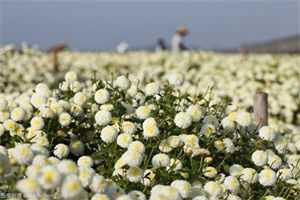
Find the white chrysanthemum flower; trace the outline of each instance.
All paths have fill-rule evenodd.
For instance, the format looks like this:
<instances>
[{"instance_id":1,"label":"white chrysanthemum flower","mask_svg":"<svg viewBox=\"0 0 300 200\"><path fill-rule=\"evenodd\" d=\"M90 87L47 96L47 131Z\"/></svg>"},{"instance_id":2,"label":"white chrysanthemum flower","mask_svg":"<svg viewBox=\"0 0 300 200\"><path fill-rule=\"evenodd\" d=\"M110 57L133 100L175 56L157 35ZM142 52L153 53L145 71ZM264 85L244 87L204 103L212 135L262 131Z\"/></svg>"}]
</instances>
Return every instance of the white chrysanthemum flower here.
<instances>
[{"instance_id":1,"label":"white chrysanthemum flower","mask_svg":"<svg viewBox=\"0 0 300 200\"><path fill-rule=\"evenodd\" d=\"M0 154L6 155L7 156L8 155L8 151L7 151L6 147L0 145Z\"/></svg>"},{"instance_id":2,"label":"white chrysanthemum flower","mask_svg":"<svg viewBox=\"0 0 300 200\"><path fill-rule=\"evenodd\" d=\"M89 156L82 156L78 159L77 163L79 167L92 167L93 163L93 159Z\"/></svg>"},{"instance_id":3,"label":"white chrysanthemum flower","mask_svg":"<svg viewBox=\"0 0 300 200\"><path fill-rule=\"evenodd\" d=\"M170 84L178 87L182 85L184 81L184 77L182 73L174 72L175 73L171 73L168 79L168 80Z\"/></svg>"},{"instance_id":4,"label":"white chrysanthemum flower","mask_svg":"<svg viewBox=\"0 0 300 200\"><path fill-rule=\"evenodd\" d=\"M284 152L286 149L288 145L288 143L285 137L281 135L279 135L275 138L274 142L275 148L279 153L284 153Z\"/></svg>"},{"instance_id":5,"label":"white chrysanthemum flower","mask_svg":"<svg viewBox=\"0 0 300 200\"><path fill-rule=\"evenodd\" d=\"M95 173L94 169L90 168L92 167L85 166L81 166L80 168L79 166L79 172L78 176L80 180L83 187L87 187L91 182L93 178Z\"/></svg>"},{"instance_id":6,"label":"white chrysanthemum flower","mask_svg":"<svg viewBox=\"0 0 300 200\"><path fill-rule=\"evenodd\" d=\"M64 79L68 82L72 82L77 80L77 75L74 71L70 71L66 73L64 78L66 78Z\"/></svg>"},{"instance_id":7,"label":"white chrysanthemum flower","mask_svg":"<svg viewBox=\"0 0 300 200\"><path fill-rule=\"evenodd\" d=\"M37 136L31 140L37 144L47 147L49 146L49 141L45 135L41 136Z\"/></svg>"},{"instance_id":8,"label":"white chrysanthemum flower","mask_svg":"<svg viewBox=\"0 0 300 200\"><path fill-rule=\"evenodd\" d=\"M161 152L168 153L172 151L173 149L170 145L167 139L163 139L163 141L162 139L159 145L159 149Z\"/></svg>"},{"instance_id":9,"label":"white chrysanthemum flower","mask_svg":"<svg viewBox=\"0 0 300 200\"><path fill-rule=\"evenodd\" d=\"M157 126L157 123L154 118L151 117L147 119L143 122L143 130L145 127L152 126Z\"/></svg>"},{"instance_id":10,"label":"white chrysanthemum flower","mask_svg":"<svg viewBox=\"0 0 300 200\"><path fill-rule=\"evenodd\" d=\"M272 127L268 126L263 126L263 127L259 129L259 137L263 139L264 140L269 141L273 141L275 139L276 135L275 131Z\"/></svg>"},{"instance_id":11,"label":"white chrysanthemum flower","mask_svg":"<svg viewBox=\"0 0 300 200\"><path fill-rule=\"evenodd\" d=\"M70 125L72 118L70 114L65 112L63 114L62 112L59 116L58 122L59 120L59 122L62 126L66 126Z\"/></svg>"},{"instance_id":12,"label":"white chrysanthemum flower","mask_svg":"<svg viewBox=\"0 0 300 200\"><path fill-rule=\"evenodd\" d=\"M57 144L54 148L54 155L60 159L65 158L69 155L69 149L67 145L60 143L62 144Z\"/></svg>"},{"instance_id":13,"label":"white chrysanthemum flower","mask_svg":"<svg viewBox=\"0 0 300 200\"><path fill-rule=\"evenodd\" d=\"M96 194L92 196L91 199L92 200L110 200L110 198L105 194Z\"/></svg>"},{"instance_id":14,"label":"white chrysanthemum flower","mask_svg":"<svg viewBox=\"0 0 300 200\"><path fill-rule=\"evenodd\" d=\"M74 96L74 103L78 105L83 106L87 100L87 97L85 93L81 92L77 92Z\"/></svg>"},{"instance_id":15,"label":"white chrysanthemum flower","mask_svg":"<svg viewBox=\"0 0 300 200\"><path fill-rule=\"evenodd\" d=\"M240 200L242 199L238 196L233 194L229 194L228 198L226 199L229 200Z\"/></svg>"},{"instance_id":16,"label":"white chrysanthemum flower","mask_svg":"<svg viewBox=\"0 0 300 200\"><path fill-rule=\"evenodd\" d=\"M50 90L47 85L43 83L38 83L40 84L37 84L35 88L35 92L40 95L47 97L50 96L51 91Z\"/></svg>"},{"instance_id":17,"label":"white chrysanthemum flower","mask_svg":"<svg viewBox=\"0 0 300 200\"><path fill-rule=\"evenodd\" d=\"M253 123L253 119L250 113L246 112L239 112L238 111L237 116L236 122L243 127L246 127Z\"/></svg>"},{"instance_id":18,"label":"white chrysanthemum flower","mask_svg":"<svg viewBox=\"0 0 300 200\"><path fill-rule=\"evenodd\" d=\"M216 140L214 143L215 148L219 151L223 151L225 147L225 146L222 140Z\"/></svg>"},{"instance_id":19,"label":"white chrysanthemum flower","mask_svg":"<svg viewBox=\"0 0 300 200\"><path fill-rule=\"evenodd\" d=\"M57 158L52 156L48 158L50 164L51 163L52 165L56 165L61 161Z\"/></svg>"},{"instance_id":20,"label":"white chrysanthemum flower","mask_svg":"<svg viewBox=\"0 0 300 200\"><path fill-rule=\"evenodd\" d=\"M136 85L131 85L131 86L127 91L127 92L129 95L129 96L133 97L138 93L138 89Z\"/></svg>"},{"instance_id":21,"label":"white chrysanthemum flower","mask_svg":"<svg viewBox=\"0 0 300 200\"><path fill-rule=\"evenodd\" d=\"M167 140L168 140L169 145L174 148L178 147L182 142L181 141L179 137L177 136L176 136L172 135L174 136L169 136Z\"/></svg>"},{"instance_id":22,"label":"white chrysanthemum flower","mask_svg":"<svg viewBox=\"0 0 300 200\"><path fill-rule=\"evenodd\" d=\"M189 127L192 123L192 119L189 114L188 114L185 112L180 112L178 113L177 113L174 119L175 125L180 128L183 128L184 129Z\"/></svg>"},{"instance_id":23,"label":"white chrysanthemum flower","mask_svg":"<svg viewBox=\"0 0 300 200\"><path fill-rule=\"evenodd\" d=\"M193 122L196 122L200 120L204 115L204 109L201 107L197 105L190 105L187 110L186 112L190 115Z\"/></svg>"},{"instance_id":24,"label":"white chrysanthemum flower","mask_svg":"<svg viewBox=\"0 0 300 200\"><path fill-rule=\"evenodd\" d=\"M144 106L141 106L137 108L136 113L137 117L141 119L146 119L150 116L151 112L151 111L148 107Z\"/></svg>"},{"instance_id":25,"label":"white chrysanthemum flower","mask_svg":"<svg viewBox=\"0 0 300 200\"><path fill-rule=\"evenodd\" d=\"M225 138L222 140L225 148L225 152L229 153L233 153L235 151L235 147L232 140L229 138Z\"/></svg>"},{"instance_id":26,"label":"white chrysanthemum flower","mask_svg":"<svg viewBox=\"0 0 300 200\"><path fill-rule=\"evenodd\" d=\"M18 181L16 185L16 188L26 196L31 197L31 198L36 197L41 194L41 189L39 184L36 180L29 178L25 178L23 179Z\"/></svg>"},{"instance_id":27,"label":"white chrysanthemum flower","mask_svg":"<svg viewBox=\"0 0 300 200\"><path fill-rule=\"evenodd\" d=\"M269 169L265 169L261 171L258 175L258 179L260 184L264 186L273 186L271 185L275 184L276 180L276 174L273 170Z\"/></svg>"},{"instance_id":28,"label":"white chrysanthemum flower","mask_svg":"<svg viewBox=\"0 0 300 200\"><path fill-rule=\"evenodd\" d=\"M144 171L144 175L142 180L141 181L142 184L146 186L148 186L152 184L155 177L155 175L152 170L148 169L147 169Z\"/></svg>"},{"instance_id":29,"label":"white chrysanthemum flower","mask_svg":"<svg viewBox=\"0 0 300 200\"><path fill-rule=\"evenodd\" d=\"M137 151L131 150L129 150L125 152L122 156L123 157L126 164L130 166L138 166L142 163L143 159L143 157L141 153Z\"/></svg>"},{"instance_id":30,"label":"white chrysanthemum flower","mask_svg":"<svg viewBox=\"0 0 300 200\"><path fill-rule=\"evenodd\" d=\"M258 175L255 169L250 168L246 168L242 170L241 175L241 179L246 182L250 184L256 183L258 179Z\"/></svg>"},{"instance_id":31,"label":"white chrysanthemum flower","mask_svg":"<svg viewBox=\"0 0 300 200\"><path fill-rule=\"evenodd\" d=\"M153 82L148 84L147 84L145 88L145 92L147 96L154 96L158 94L160 90L160 88L159 84Z\"/></svg>"},{"instance_id":32,"label":"white chrysanthemum flower","mask_svg":"<svg viewBox=\"0 0 300 200\"><path fill-rule=\"evenodd\" d=\"M71 106L70 113L75 117L79 117L83 115L84 113L83 108L80 106L76 104L74 104Z\"/></svg>"},{"instance_id":33,"label":"white chrysanthemum flower","mask_svg":"<svg viewBox=\"0 0 300 200\"><path fill-rule=\"evenodd\" d=\"M224 185L226 189L232 192L237 192L239 190L240 186L240 184L237 178L233 176L230 176L226 177L224 181Z\"/></svg>"},{"instance_id":34,"label":"white chrysanthemum flower","mask_svg":"<svg viewBox=\"0 0 300 200\"><path fill-rule=\"evenodd\" d=\"M189 134L191 135L186 135L183 140L184 144L188 147L194 148L192 147L199 147L199 137L193 134Z\"/></svg>"},{"instance_id":35,"label":"white chrysanthemum flower","mask_svg":"<svg viewBox=\"0 0 300 200\"><path fill-rule=\"evenodd\" d=\"M43 128L44 126L44 120L40 117L36 116L38 117L33 117L30 122L32 128L36 130L39 130Z\"/></svg>"},{"instance_id":36,"label":"white chrysanthemum flower","mask_svg":"<svg viewBox=\"0 0 300 200\"><path fill-rule=\"evenodd\" d=\"M203 169L204 176L211 178L212 178L216 176L218 172L217 171L214 167L205 167L207 168Z\"/></svg>"},{"instance_id":37,"label":"white chrysanthemum flower","mask_svg":"<svg viewBox=\"0 0 300 200\"><path fill-rule=\"evenodd\" d=\"M204 195L197 195L199 196L195 196L192 200L210 200Z\"/></svg>"},{"instance_id":38,"label":"white chrysanthemum flower","mask_svg":"<svg viewBox=\"0 0 300 200\"><path fill-rule=\"evenodd\" d=\"M175 159L171 158L170 161L169 167L168 165L166 168L168 170L177 171L182 169L182 163L179 159Z\"/></svg>"},{"instance_id":39,"label":"white chrysanthemum flower","mask_svg":"<svg viewBox=\"0 0 300 200\"><path fill-rule=\"evenodd\" d=\"M9 120L4 121L3 125L5 129L9 131L13 131L16 127L16 122L12 120L8 119Z\"/></svg>"},{"instance_id":40,"label":"white chrysanthemum flower","mask_svg":"<svg viewBox=\"0 0 300 200\"><path fill-rule=\"evenodd\" d=\"M143 136L146 138L154 137L158 136L160 132L158 127L156 126L149 126L151 125L148 126L143 128Z\"/></svg>"},{"instance_id":41,"label":"white chrysanthemum flower","mask_svg":"<svg viewBox=\"0 0 300 200\"><path fill-rule=\"evenodd\" d=\"M290 167L293 168L299 168L300 166L300 155L292 155L288 156L287 162Z\"/></svg>"},{"instance_id":42,"label":"white chrysanthemum flower","mask_svg":"<svg viewBox=\"0 0 300 200\"><path fill-rule=\"evenodd\" d=\"M38 181L41 186L45 189L48 190L56 188L60 183L61 179L61 175L57 169L55 167L51 166L47 166L43 168L42 169L39 176L38 177Z\"/></svg>"},{"instance_id":43,"label":"white chrysanthemum flower","mask_svg":"<svg viewBox=\"0 0 300 200\"><path fill-rule=\"evenodd\" d=\"M61 189L61 193L62 197L66 199L70 199L77 198L83 191L83 189L79 179L76 175L70 175L66 177L62 184Z\"/></svg>"},{"instance_id":44,"label":"white chrysanthemum flower","mask_svg":"<svg viewBox=\"0 0 300 200\"><path fill-rule=\"evenodd\" d=\"M121 168L126 165L125 161L123 157L119 158L115 163L114 168L116 170Z\"/></svg>"},{"instance_id":45,"label":"white chrysanthemum flower","mask_svg":"<svg viewBox=\"0 0 300 200\"><path fill-rule=\"evenodd\" d=\"M204 117L203 123L206 124L211 124L215 126L216 128L219 124L219 122L216 116L212 115L208 115Z\"/></svg>"},{"instance_id":46,"label":"white chrysanthemum flower","mask_svg":"<svg viewBox=\"0 0 300 200\"><path fill-rule=\"evenodd\" d=\"M23 109L19 107L15 108L11 111L11 119L15 121L21 121L23 120L25 116L25 112L24 109Z\"/></svg>"},{"instance_id":47,"label":"white chrysanthemum flower","mask_svg":"<svg viewBox=\"0 0 300 200\"><path fill-rule=\"evenodd\" d=\"M114 82L116 86L122 89L126 90L130 88L131 84L131 83L126 76L122 75L120 76L118 76L115 81L116 82Z\"/></svg>"},{"instance_id":48,"label":"white chrysanthemum flower","mask_svg":"<svg viewBox=\"0 0 300 200\"><path fill-rule=\"evenodd\" d=\"M0 125L0 137L4 134L5 130L4 126L1 124Z\"/></svg>"},{"instance_id":49,"label":"white chrysanthemum flower","mask_svg":"<svg viewBox=\"0 0 300 200\"><path fill-rule=\"evenodd\" d=\"M165 167L169 166L170 162L170 159L168 155L163 153L159 153L159 154L154 155L152 159L152 164L153 166L158 168L161 167Z\"/></svg>"},{"instance_id":50,"label":"white chrysanthemum flower","mask_svg":"<svg viewBox=\"0 0 300 200\"><path fill-rule=\"evenodd\" d=\"M240 176L243 169L244 169L241 165L237 164L232 165L229 169L229 172L231 176L236 176L234 177L239 176Z\"/></svg>"},{"instance_id":51,"label":"white chrysanthemum flower","mask_svg":"<svg viewBox=\"0 0 300 200\"><path fill-rule=\"evenodd\" d=\"M8 108L8 103L6 99L2 97L0 99L0 111L6 111Z\"/></svg>"},{"instance_id":52,"label":"white chrysanthemum flower","mask_svg":"<svg viewBox=\"0 0 300 200\"><path fill-rule=\"evenodd\" d=\"M70 83L66 81L63 81L59 83L59 89L62 91L66 91L64 92L68 91L70 84Z\"/></svg>"},{"instance_id":53,"label":"white chrysanthemum flower","mask_svg":"<svg viewBox=\"0 0 300 200\"><path fill-rule=\"evenodd\" d=\"M167 197L168 197L168 199L176 200L180 200L182 199L179 191L178 190L178 189L173 186L164 186L162 190L159 192L162 194Z\"/></svg>"},{"instance_id":54,"label":"white chrysanthemum flower","mask_svg":"<svg viewBox=\"0 0 300 200\"><path fill-rule=\"evenodd\" d=\"M36 165L31 165L26 168L26 173L25 173L28 178L31 178L37 180L37 179L40 175L40 171L42 170L42 166Z\"/></svg>"},{"instance_id":55,"label":"white chrysanthemum flower","mask_svg":"<svg viewBox=\"0 0 300 200\"><path fill-rule=\"evenodd\" d=\"M101 89L97 91L96 91L94 95L94 100L99 104L103 104L107 102L109 100L110 96L109 92L105 89Z\"/></svg>"},{"instance_id":56,"label":"white chrysanthemum flower","mask_svg":"<svg viewBox=\"0 0 300 200\"><path fill-rule=\"evenodd\" d=\"M69 149L72 154L77 155L81 155L83 154L85 149L84 144L82 141L78 140L72 140L69 146Z\"/></svg>"},{"instance_id":57,"label":"white chrysanthemum flower","mask_svg":"<svg viewBox=\"0 0 300 200\"><path fill-rule=\"evenodd\" d=\"M256 150L252 155L251 157L253 162L256 166L261 166L265 165L268 161L268 154L264 151L260 150Z\"/></svg>"},{"instance_id":58,"label":"white chrysanthemum flower","mask_svg":"<svg viewBox=\"0 0 300 200\"><path fill-rule=\"evenodd\" d=\"M75 162L71 160L69 160L63 159L65 160L61 160L57 165L58 170L63 174L65 175L76 174L77 174L78 170L78 168Z\"/></svg>"},{"instance_id":59,"label":"white chrysanthemum flower","mask_svg":"<svg viewBox=\"0 0 300 200\"><path fill-rule=\"evenodd\" d=\"M80 91L82 88L82 84L78 81L72 81L74 82L70 83L70 87L71 91L75 92L75 93Z\"/></svg>"},{"instance_id":60,"label":"white chrysanthemum flower","mask_svg":"<svg viewBox=\"0 0 300 200\"><path fill-rule=\"evenodd\" d=\"M204 186L204 190L208 195L212 197L216 197L220 196L222 192L222 188L221 187L218 183L213 181L211 181L207 182Z\"/></svg>"},{"instance_id":61,"label":"white chrysanthemum flower","mask_svg":"<svg viewBox=\"0 0 300 200\"><path fill-rule=\"evenodd\" d=\"M12 151L12 155L15 160L20 164L28 164L32 161L34 154L30 148L31 147L27 144L20 144L16 146L15 146Z\"/></svg>"},{"instance_id":62,"label":"white chrysanthemum flower","mask_svg":"<svg viewBox=\"0 0 300 200\"><path fill-rule=\"evenodd\" d=\"M58 115L64 112L64 108L62 104L61 106L61 104L57 102L54 102L50 104L50 108L54 113Z\"/></svg>"},{"instance_id":63,"label":"white chrysanthemum flower","mask_svg":"<svg viewBox=\"0 0 300 200\"><path fill-rule=\"evenodd\" d=\"M41 108L39 108L40 112L39 115L44 118L53 118L55 115L54 111L49 108L48 105L45 104L39 107Z\"/></svg>"},{"instance_id":64,"label":"white chrysanthemum flower","mask_svg":"<svg viewBox=\"0 0 300 200\"><path fill-rule=\"evenodd\" d=\"M142 192L135 190L132 191L127 194L133 199L131 200L146 200L147 199L145 195L145 194L142 193Z\"/></svg>"},{"instance_id":65,"label":"white chrysanthemum flower","mask_svg":"<svg viewBox=\"0 0 300 200\"><path fill-rule=\"evenodd\" d=\"M190 197L191 193L191 187L190 183L184 180L176 180L171 183L171 184L172 187L176 188L179 192L181 196L181 197L185 199Z\"/></svg>"},{"instance_id":66,"label":"white chrysanthemum flower","mask_svg":"<svg viewBox=\"0 0 300 200\"><path fill-rule=\"evenodd\" d=\"M0 122L5 122L3 121L9 120L10 116L10 115L9 111L0 111Z\"/></svg>"},{"instance_id":67,"label":"white chrysanthemum flower","mask_svg":"<svg viewBox=\"0 0 300 200\"><path fill-rule=\"evenodd\" d=\"M221 123L223 127L223 128L231 130L232 129L233 129L235 124L233 123L235 122L228 117L226 117L222 119Z\"/></svg>"},{"instance_id":68,"label":"white chrysanthemum flower","mask_svg":"<svg viewBox=\"0 0 300 200\"><path fill-rule=\"evenodd\" d=\"M134 150L132 151L136 151L142 154L144 153L145 149L145 147L143 143L139 141L134 141L131 143L130 144L128 148L129 151Z\"/></svg>"},{"instance_id":69,"label":"white chrysanthemum flower","mask_svg":"<svg viewBox=\"0 0 300 200\"><path fill-rule=\"evenodd\" d=\"M136 129L136 127L133 123L128 121L124 121L122 124L122 131L123 129L124 133L131 134L135 133Z\"/></svg>"},{"instance_id":70,"label":"white chrysanthemum flower","mask_svg":"<svg viewBox=\"0 0 300 200\"><path fill-rule=\"evenodd\" d=\"M47 147L44 146L40 144L32 144L30 147L32 151L33 151L35 155L39 154L44 155L47 157L49 156L49 152L47 148Z\"/></svg>"},{"instance_id":71,"label":"white chrysanthemum flower","mask_svg":"<svg viewBox=\"0 0 300 200\"><path fill-rule=\"evenodd\" d=\"M121 187L114 185L112 186L107 187L106 194L112 199L116 199L121 196L125 194L125 192Z\"/></svg>"},{"instance_id":72,"label":"white chrysanthemum flower","mask_svg":"<svg viewBox=\"0 0 300 200\"><path fill-rule=\"evenodd\" d=\"M115 141L117 139L118 135L117 130L112 126L108 126L104 127L101 131L101 139L106 143L111 143Z\"/></svg>"},{"instance_id":73,"label":"white chrysanthemum flower","mask_svg":"<svg viewBox=\"0 0 300 200\"><path fill-rule=\"evenodd\" d=\"M38 108L42 105L46 103L46 98L43 96L36 93L35 93L31 96L30 101L30 103L36 108Z\"/></svg>"},{"instance_id":74,"label":"white chrysanthemum flower","mask_svg":"<svg viewBox=\"0 0 300 200\"><path fill-rule=\"evenodd\" d=\"M282 168L281 170L280 168L277 172L277 177L282 181L286 181L292 178L292 170L288 168Z\"/></svg>"},{"instance_id":75,"label":"white chrysanthemum flower","mask_svg":"<svg viewBox=\"0 0 300 200\"><path fill-rule=\"evenodd\" d=\"M110 112L105 110L101 110L97 112L95 116L95 120L97 124L101 126L106 125L112 120L112 117Z\"/></svg>"},{"instance_id":76,"label":"white chrysanthemum flower","mask_svg":"<svg viewBox=\"0 0 300 200\"><path fill-rule=\"evenodd\" d=\"M104 177L97 174L98 175L93 176L93 178L91 184L90 183L89 187L93 192L97 193L101 193L105 192L106 189L108 185L108 183Z\"/></svg>"},{"instance_id":77,"label":"white chrysanthemum flower","mask_svg":"<svg viewBox=\"0 0 300 200\"><path fill-rule=\"evenodd\" d=\"M39 155L37 155L33 158L32 163L33 165L37 165L44 166L49 165L48 158L47 156L38 154Z\"/></svg>"},{"instance_id":78,"label":"white chrysanthemum flower","mask_svg":"<svg viewBox=\"0 0 300 200\"><path fill-rule=\"evenodd\" d=\"M120 134L117 138L117 143L120 147L124 148L128 148L130 144L132 141L133 140L131 135L126 133L122 133L124 134Z\"/></svg>"},{"instance_id":79,"label":"white chrysanthemum flower","mask_svg":"<svg viewBox=\"0 0 300 200\"><path fill-rule=\"evenodd\" d=\"M126 175L127 179L131 182L139 182L143 177L144 173L142 169L138 167L131 167L127 170Z\"/></svg>"},{"instance_id":80,"label":"white chrysanthemum flower","mask_svg":"<svg viewBox=\"0 0 300 200\"><path fill-rule=\"evenodd\" d=\"M273 169L278 169L282 164L282 160L278 155L274 154L268 154L268 162L267 162L269 166Z\"/></svg>"},{"instance_id":81,"label":"white chrysanthemum flower","mask_svg":"<svg viewBox=\"0 0 300 200\"><path fill-rule=\"evenodd\" d=\"M214 125L212 124L204 124L201 128L200 133L201 135L205 135L206 137L210 137L212 134L216 132L216 129Z\"/></svg>"}]
</instances>

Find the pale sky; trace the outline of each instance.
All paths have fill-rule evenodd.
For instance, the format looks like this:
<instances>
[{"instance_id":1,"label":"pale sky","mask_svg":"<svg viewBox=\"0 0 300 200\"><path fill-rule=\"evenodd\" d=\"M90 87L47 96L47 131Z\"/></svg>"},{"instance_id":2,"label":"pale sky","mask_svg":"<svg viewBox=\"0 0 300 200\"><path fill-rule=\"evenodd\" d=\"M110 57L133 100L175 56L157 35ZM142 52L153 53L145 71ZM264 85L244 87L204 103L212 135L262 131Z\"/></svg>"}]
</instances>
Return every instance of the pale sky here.
<instances>
[{"instance_id":1,"label":"pale sky","mask_svg":"<svg viewBox=\"0 0 300 200\"><path fill-rule=\"evenodd\" d=\"M300 1L278 0L200 0L170 1L164 0L160 1L156 0L79 0L75 1L67 0L60 1L56 0L0 0L0 44L4 45L11 43L18 45L24 40L31 45L36 44L43 50L60 41L66 42L71 49L92 50L113 50L120 41L127 41L132 48L154 47L158 37L164 38L169 46L171 37L178 24L188 28L190 33L186 38L186 46L207 49L225 49L255 42L259 42L300 33Z\"/></svg>"}]
</instances>

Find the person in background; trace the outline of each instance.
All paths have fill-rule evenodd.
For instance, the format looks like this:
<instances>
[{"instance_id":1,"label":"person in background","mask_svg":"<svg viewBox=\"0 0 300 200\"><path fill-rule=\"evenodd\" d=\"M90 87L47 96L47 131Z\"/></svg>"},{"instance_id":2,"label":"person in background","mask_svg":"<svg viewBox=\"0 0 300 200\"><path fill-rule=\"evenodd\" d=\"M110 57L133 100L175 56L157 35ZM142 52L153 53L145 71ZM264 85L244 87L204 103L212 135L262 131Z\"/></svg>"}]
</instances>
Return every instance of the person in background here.
<instances>
[{"instance_id":1,"label":"person in background","mask_svg":"<svg viewBox=\"0 0 300 200\"><path fill-rule=\"evenodd\" d=\"M177 52L184 50L186 50L186 48L184 44L184 36L186 36L188 32L187 29L182 26L179 26L176 31L172 38L171 45L172 51Z\"/></svg>"},{"instance_id":2,"label":"person in background","mask_svg":"<svg viewBox=\"0 0 300 200\"><path fill-rule=\"evenodd\" d=\"M163 39L161 38L159 38L157 42L157 45L155 49L156 52L160 52L166 50L167 48Z\"/></svg>"},{"instance_id":3,"label":"person in background","mask_svg":"<svg viewBox=\"0 0 300 200\"><path fill-rule=\"evenodd\" d=\"M123 41L124 42L119 43L117 47L116 48L117 52L119 53L123 53L129 51L130 46L129 45L128 43Z\"/></svg>"}]
</instances>

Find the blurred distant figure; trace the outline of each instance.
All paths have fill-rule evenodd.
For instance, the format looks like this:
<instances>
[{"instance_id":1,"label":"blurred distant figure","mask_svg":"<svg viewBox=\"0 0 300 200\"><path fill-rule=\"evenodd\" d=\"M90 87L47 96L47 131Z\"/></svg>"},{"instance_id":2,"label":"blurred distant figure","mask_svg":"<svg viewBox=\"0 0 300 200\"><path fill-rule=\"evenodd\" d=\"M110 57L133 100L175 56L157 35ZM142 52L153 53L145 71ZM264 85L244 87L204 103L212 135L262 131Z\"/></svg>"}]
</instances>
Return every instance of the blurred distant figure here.
<instances>
[{"instance_id":1,"label":"blurred distant figure","mask_svg":"<svg viewBox=\"0 0 300 200\"><path fill-rule=\"evenodd\" d=\"M119 44L118 45L116 48L117 52L122 53L127 52L129 49L129 44L123 41L124 42L122 42Z\"/></svg>"},{"instance_id":2,"label":"blurred distant figure","mask_svg":"<svg viewBox=\"0 0 300 200\"><path fill-rule=\"evenodd\" d=\"M181 26L179 26L176 31L172 38L171 45L172 51L177 52L184 50L186 50L186 48L184 44L184 36L187 35L188 32L187 29Z\"/></svg>"},{"instance_id":3,"label":"blurred distant figure","mask_svg":"<svg viewBox=\"0 0 300 200\"><path fill-rule=\"evenodd\" d=\"M52 64L53 64L54 71L58 72L59 70L58 60L57 55L58 57L58 52L66 49L67 47L68 46L64 43L59 43L57 44L48 50L48 51L51 55Z\"/></svg>"},{"instance_id":4,"label":"blurred distant figure","mask_svg":"<svg viewBox=\"0 0 300 200\"><path fill-rule=\"evenodd\" d=\"M167 48L163 39L161 38L159 38L157 42L157 45L155 49L156 52L160 52L166 50Z\"/></svg>"}]
</instances>

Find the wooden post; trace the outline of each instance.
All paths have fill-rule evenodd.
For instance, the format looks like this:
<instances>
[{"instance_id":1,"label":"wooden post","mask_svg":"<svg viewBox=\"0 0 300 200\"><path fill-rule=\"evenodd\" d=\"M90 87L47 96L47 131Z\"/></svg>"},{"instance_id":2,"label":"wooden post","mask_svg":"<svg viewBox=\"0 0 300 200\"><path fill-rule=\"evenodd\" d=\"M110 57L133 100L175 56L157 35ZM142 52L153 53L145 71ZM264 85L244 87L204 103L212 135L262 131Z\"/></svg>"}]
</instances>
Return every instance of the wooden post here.
<instances>
[{"instance_id":1,"label":"wooden post","mask_svg":"<svg viewBox=\"0 0 300 200\"><path fill-rule=\"evenodd\" d=\"M268 94L264 92L257 92L254 97L254 120L258 125L259 129L260 128L263 126L267 126L268 124Z\"/></svg>"}]
</instances>

